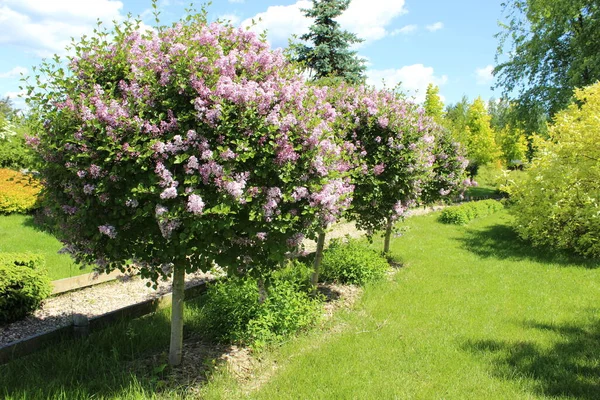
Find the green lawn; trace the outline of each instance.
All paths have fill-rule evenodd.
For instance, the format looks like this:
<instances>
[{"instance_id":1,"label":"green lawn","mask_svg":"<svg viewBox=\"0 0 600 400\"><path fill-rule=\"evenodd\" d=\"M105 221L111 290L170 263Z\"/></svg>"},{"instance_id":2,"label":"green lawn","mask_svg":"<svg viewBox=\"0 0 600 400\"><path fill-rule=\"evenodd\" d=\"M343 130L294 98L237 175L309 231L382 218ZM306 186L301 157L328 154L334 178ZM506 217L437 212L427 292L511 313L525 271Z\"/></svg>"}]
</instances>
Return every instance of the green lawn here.
<instances>
[{"instance_id":1,"label":"green lawn","mask_svg":"<svg viewBox=\"0 0 600 400\"><path fill-rule=\"evenodd\" d=\"M319 332L284 346L268 357L277 360L277 372L249 397L259 399L523 399L547 398L600 399L600 276L595 263L532 250L520 242L507 226L508 216L503 212L463 227L443 225L436 222L436 216L412 218L407 221L410 231L393 243L393 255L406 264L390 282L369 288L354 311L340 316L331 333ZM207 390L207 398L237 397L233 380L221 374Z\"/></svg>"},{"instance_id":2,"label":"green lawn","mask_svg":"<svg viewBox=\"0 0 600 400\"><path fill-rule=\"evenodd\" d=\"M393 241L393 255L404 264L391 280L369 287L352 311L338 313L323 329L317 329L261 354L262 366L250 381L240 385L231 373L221 369L209 374L212 381L203 387L199 398L216 399L254 398L258 399L600 399L600 278L597 263L541 251L534 251L518 240L508 226L508 214L502 212L464 227L439 224L435 215L408 218L409 231ZM177 398L182 388L157 369L145 366L149 356L155 356L154 366L163 365L168 344L168 315L166 311L149 317L124 323L93 335L88 339L70 342L0 367L0 395L9 399L36 398L117 398L122 399ZM194 331L199 301L188 302L186 321L188 335ZM213 362L208 358L205 370L189 375L196 379L211 369Z\"/></svg>"},{"instance_id":3,"label":"green lawn","mask_svg":"<svg viewBox=\"0 0 600 400\"><path fill-rule=\"evenodd\" d=\"M83 270L73 263L72 259L67 254L58 254L58 252L63 246L54 236L37 228L33 223L33 217L26 215L13 214L0 216L0 252L26 252L44 254L46 261L46 265L50 278L54 280L73 276L92 271L88 268Z\"/></svg>"}]
</instances>

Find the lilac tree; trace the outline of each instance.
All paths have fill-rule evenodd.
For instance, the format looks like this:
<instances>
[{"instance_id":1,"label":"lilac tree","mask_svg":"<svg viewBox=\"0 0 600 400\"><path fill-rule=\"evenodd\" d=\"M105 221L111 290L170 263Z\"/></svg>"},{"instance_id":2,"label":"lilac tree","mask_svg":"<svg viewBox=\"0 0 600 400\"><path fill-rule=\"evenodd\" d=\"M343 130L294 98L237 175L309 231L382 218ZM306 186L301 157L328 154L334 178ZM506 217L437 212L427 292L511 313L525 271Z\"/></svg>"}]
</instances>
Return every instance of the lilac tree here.
<instances>
[{"instance_id":1,"label":"lilac tree","mask_svg":"<svg viewBox=\"0 0 600 400\"><path fill-rule=\"evenodd\" d=\"M357 167L353 170L354 198L349 218L355 220L358 227L370 233L385 229L384 253L388 253L393 222L404 216L408 208L424 201L431 202L455 192L462 183L466 162L458 146L450 141L447 133L418 107L393 91L385 90L379 91L372 88L342 86L331 91L331 101L341 117L336 120L336 128L347 135L346 139L355 145L358 159Z\"/></svg>"},{"instance_id":2,"label":"lilac tree","mask_svg":"<svg viewBox=\"0 0 600 400\"><path fill-rule=\"evenodd\" d=\"M63 67L60 59L42 65L37 87L29 86L29 104L45 122L33 141L46 162L43 172L48 198L59 214L65 246L79 262L96 264L103 272L123 267L133 259L143 276L155 280L173 274L173 307L170 364L181 363L184 273L208 269L216 262L233 274L259 274L278 265L289 253L297 250L305 236L314 238L350 204L353 188L347 177L349 145L343 145L330 128L337 112L326 102L326 91L307 86L279 52L270 51L267 44L251 32L215 23L207 24L205 14L197 14L170 27L161 27L141 33L139 23L127 22L110 35L105 31L73 45L74 54Z\"/></svg>"}]
</instances>

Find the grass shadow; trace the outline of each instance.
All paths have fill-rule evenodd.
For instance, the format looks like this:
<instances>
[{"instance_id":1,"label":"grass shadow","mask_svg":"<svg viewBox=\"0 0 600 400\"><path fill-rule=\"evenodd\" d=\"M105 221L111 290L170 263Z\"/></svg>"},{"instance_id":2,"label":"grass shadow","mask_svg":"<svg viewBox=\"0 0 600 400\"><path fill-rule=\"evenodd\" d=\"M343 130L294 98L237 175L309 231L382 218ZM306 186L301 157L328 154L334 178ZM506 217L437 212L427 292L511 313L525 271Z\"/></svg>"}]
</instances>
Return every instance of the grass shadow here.
<instances>
[{"instance_id":1,"label":"grass shadow","mask_svg":"<svg viewBox=\"0 0 600 400\"><path fill-rule=\"evenodd\" d=\"M503 224L497 224L480 229L467 228L463 236L456 239L462 243L464 249L477 255L484 258L527 260L543 263L553 263L563 265L579 266L585 268L593 269L600 267L600 261L595 259L588 259L564 252L557 251L543 247L534 247L529 243L519 238L517 234L510 226Z\"/></svg>"},{"instance_id":2,"label":"grass shadow","mask_svg":"<svg viewBox=\"0 0 600 400\"><path fill-rule=\"evenodd\" d=\"M193 324L187 321L184 330L184 359L180 366L171 369L167 364L170 329L170 320L167 311L161 311L138 319L120 321L109 327L94 332L85 338L64 340L46 349L0 366L0 398L15 399L78 399L101 398L179 398L194 391L209 378L215 369L224 362L231 351L231 346L216 344L204 339L192 328ZM190 301L186 306L193 318L200 305Z\"/></svg>"},{"instance_id":3,"label":"grass shadow","mask_svg":"<svg viewBox=\"0 0 600 400\"><path fill-rule=\"evenodd\" d=\"M491 356L493 373L496 377L506 380L521 380L525 379L534 381L535 389L540 395L572 398L584 400L594 400L600 398L600 321L596 321L590 324L548 324L531 321L522 322L524 328L541 330L558 334L560 338L556 343L549 347L543 347L533 342L525 341L515 342L491 340L468 341L463 344L463 349L473 353Z\"/></svg>"}]
</instances>

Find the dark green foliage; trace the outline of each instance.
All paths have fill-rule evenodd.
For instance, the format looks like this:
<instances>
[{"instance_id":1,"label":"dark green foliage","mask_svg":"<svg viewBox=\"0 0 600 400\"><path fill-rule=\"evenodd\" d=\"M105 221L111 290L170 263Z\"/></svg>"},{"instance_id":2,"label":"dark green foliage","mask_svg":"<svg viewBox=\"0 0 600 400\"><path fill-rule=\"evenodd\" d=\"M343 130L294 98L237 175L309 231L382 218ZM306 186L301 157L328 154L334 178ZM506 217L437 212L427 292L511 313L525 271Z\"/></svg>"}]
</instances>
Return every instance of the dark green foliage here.
<instances>
[{"instance_id":1,"label":"dark green foliage","mask_svg":"<svg viewBox=\"0 0 600 400\"><path fill-rule=\"evenodd\" d=\"M482 200L484 201L471 202L445 208L441 213L438 221L449 224L463 225L477 218L483 217L491 215L504 208L504 206L501 202L494 200Z\"/></svg>"},{"instance_id":2,"label":"dark green foliage","mask_svg":"<svg viewBox=\"0 0 600 400\"><path fill-rule=\"evenodd\" d=\"M349 240L346 244L338 240L333 240L329 247L324 253L321 276L323 280L344 283L362 285L375 280L381 279L389 268L386 258L376 251L355 240Z\"/></svg>"},{"instance_id":3,"label":"dark green foliage","mask_svg":"<svg viewBox=\"0 0 600 400\"><path fill-rule=\"evenodd\" d=\"M49 296L52 291L50 281L45 271L40 269L43 265L43 257L35 255L12 253L0 254L0 324L9 323L20 319L36 310L44 299Z\"/></svg>"},{"instance_id":4,"label":"dark green foliage","mask_svg":"<svg viewBox=\"0 0 600 400\"><path fill-rule=\"evenodd\" d=\"M281 280L293 283L299 289L308 293L312 291L310 279L314 269L309 266L310 262L305 263L297 260L290 260L284 268L274 271L271 275L272 279L277 280Z\"/></svg>"},{"instance_id":5,"label":"dark green foliage","mask_svg":"<svg viewBox=\"0 0 600 400\"><path fill-rule=\"evenodd\" d=\"M340 29L339 23L334 20L348 7L350 0L313 0L313 7L309 9L302 9L306 17L314 19L314 23L309 29L309 33L303 35L299 38L311 43L315 46L300 44L293 45L293 50L296 54L292 58L296 61L302 63L311 73L311 77L315 80L330 77L338 77L350 84L357 84L364 83L366 66L363 61L357 58L357 53L349 49L350 45L363 41L354 34Z\"/></svg>"},{"instance_id":6,"label":"dark green foliage","mask_svg":"<svg viewBox=\"0 0 600 400\"><path fill-rule=\"evenodd\" d=\"M508 55L508 60L497 65L493 73L498 79L496 86L504 89L504 94L510 96L515 93L517 112L524 125L518 127L525 129L528 133L544 131L545 120L567 106L571 100L573 89L592 84L600 78L600 53L597 46L600 41L600 5L597 1L585 0L508 0L503 3L506 20L502 25L504 29L499 35L498 57Z\"/></svg>"},{"instance_id":7,"label":"dark green foliage","mask_svg":"<svg viewBox=\"0 0 600 400\"><path fill-rule=\"evenodd\" d=\"M319 319L321 300L311 298L307 292L308 267L297 263L267 279L264 289L260 289L260 281L249 277L227 279L211 286L205 296L205 304L202 310L201 326L205 333L222 342L244 343L259 348L268 343L276 342L296 332L312 325ZM293 267L300 267L297 272Z\"/></svg>"}]
</instances>

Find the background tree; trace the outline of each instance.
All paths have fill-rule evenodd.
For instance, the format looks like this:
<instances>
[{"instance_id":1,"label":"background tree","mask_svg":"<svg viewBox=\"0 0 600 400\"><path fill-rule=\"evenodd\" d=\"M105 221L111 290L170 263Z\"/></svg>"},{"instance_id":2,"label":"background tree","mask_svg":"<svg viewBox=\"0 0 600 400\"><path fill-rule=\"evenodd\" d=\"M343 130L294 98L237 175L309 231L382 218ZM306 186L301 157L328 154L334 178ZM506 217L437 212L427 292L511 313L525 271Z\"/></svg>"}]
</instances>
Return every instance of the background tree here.
<instances>
[{"instance_id":1,"label":"background tree","mask_svg":"<svg viewBox=\"0 0 600 400\"><path fill-rule=\"evenodd\" d=\"M444 122L446 126L452 133L455 139L461 143L466 144L467 113L470 105L469 99L464 95L463 98L458 102L453 104L449 104L446 108Z\"/></svg>"},{"instance_id":2,"label":"background tree","mask_svg":"<svg viewBox=\"0 0 600 400\"><path fill-rule=\"evenodd\" d=\"M469 160L475 171L478 166L489 163L498 159L500 155L500 151L495 140L495 134L490 124L491 119L486 109L485 104L479 96L468 108L466 118L466 141L465 143Z\"/></svg>"},{"instance_id":3,"label":"background tree","mask_svg":"<svg viewBox=\"0 0 600 400\"><path fill-rule=\"evenodd\" d=\"M439 95L439 87L430 83L427 88L425 100L424 104L425 114L433 119L436 123L441 123L443 119L444 109L444 105Z\"/></svg>"},{"instance_id":4,"label":"background tree","mask_svg":"<svg viewBox=\"0 0 600 400\"><path fill-rule=\"evenodd\" d=\"M515 100L515 111L522 125L517 127L524 129L528 135L545 133L545 122L559 111L567 106L572 96L573 89L591 84L600 79L600 53L597 45L600 41L600 3L594 0L508 0L503 4L506 21L502 23L503 31L497 35L500 41L497 54L497 65L493 73L498 79L496 87L502 88L505 96Z\"/></svg>"},{"instance_id":5,"label":"background tree","mask_svg":"<svg viewBox=\"0 0 600 400\"><path fill-rule=\"evenodd\" d=\"M293 45L293 59L308 69L313 80L330 77L339 78L348 83L353 84L364 83L366 67L363 60L359 59L356 51L349 50L351 45L362 42L355 34L340 29L339 23L335 20L348 6L351 0L313 0L313 5L311 9L302 9L306 17L314 19L314 23L309 27L309 32L300 36L301 40L311 43L313 46L300 43Z\"/></svg>"}]
</instances>

